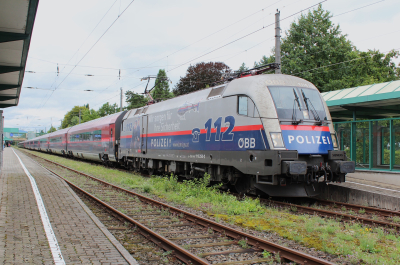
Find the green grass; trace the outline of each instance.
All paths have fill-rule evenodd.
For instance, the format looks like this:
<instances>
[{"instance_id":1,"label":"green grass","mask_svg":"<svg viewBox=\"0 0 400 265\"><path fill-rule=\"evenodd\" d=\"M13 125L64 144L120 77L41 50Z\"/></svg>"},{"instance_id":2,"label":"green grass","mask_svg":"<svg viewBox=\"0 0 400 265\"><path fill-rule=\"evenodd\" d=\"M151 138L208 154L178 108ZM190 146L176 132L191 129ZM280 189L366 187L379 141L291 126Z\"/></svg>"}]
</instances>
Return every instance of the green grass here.
<instances>
[{"instance_id":1,"label":"green grass","mask_svg":"<svg viewBox=\"0 0 400 265\"><path fill-rule=\"evenodd\" d=\"M389 232L380 228L369 228L356 223L343 223L338 220L309 215L298 215L292 209L284 211L271 207L262 206L258 199L245 198L239 201L236 197L219 191L217 186L208 187L209 178L192 181L178 182L177 178L172 176L167 178L156 177L146 178L129 173L67 159L60 157L34 152L35 154L99 178L127 189L134 189L139 192L158 196L168 201L182 204L204 212L218 220L223 220L229 223L260 231L272 232L308 247L324 251L328 253L345 257L346 261L351 264L397 264L400 259L400 237L394 232ZM347 210L344 206L342 210Z\"/></svg>"}]
</instances>

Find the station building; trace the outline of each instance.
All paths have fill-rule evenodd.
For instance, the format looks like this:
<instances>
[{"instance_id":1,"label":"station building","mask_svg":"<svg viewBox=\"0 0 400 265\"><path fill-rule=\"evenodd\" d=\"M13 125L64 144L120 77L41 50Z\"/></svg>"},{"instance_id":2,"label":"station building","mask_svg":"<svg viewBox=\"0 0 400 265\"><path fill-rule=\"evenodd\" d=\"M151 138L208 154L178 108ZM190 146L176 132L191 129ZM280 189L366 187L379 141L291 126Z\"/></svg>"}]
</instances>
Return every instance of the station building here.
<instances>
[{"instance_id":1,"label":"station building","mask_svg":"<svg viewBox=\"0 0 400 265\"><path fill-rule=\"evenodd\" d=\"M400 171L400 80L376 84L356 87L322 93L323 98L326 102L331 114L337 134L338 141L341 149L346 151L348 158L356 162L356 170L381 171Z\"/></svg>"},{"instance_id":2,"label":"station building","mask_svg":"<svg viewBox=\"0 0 400 265\"><path fill-rule=\"evenodd\" d=\"M19 130L19 128L4 128L3 137L4 135L4 141L7 146L8 143L12 144L16 144L23 141L27 140L27 132L25 131Z\"/></svg>"}]
</instances>

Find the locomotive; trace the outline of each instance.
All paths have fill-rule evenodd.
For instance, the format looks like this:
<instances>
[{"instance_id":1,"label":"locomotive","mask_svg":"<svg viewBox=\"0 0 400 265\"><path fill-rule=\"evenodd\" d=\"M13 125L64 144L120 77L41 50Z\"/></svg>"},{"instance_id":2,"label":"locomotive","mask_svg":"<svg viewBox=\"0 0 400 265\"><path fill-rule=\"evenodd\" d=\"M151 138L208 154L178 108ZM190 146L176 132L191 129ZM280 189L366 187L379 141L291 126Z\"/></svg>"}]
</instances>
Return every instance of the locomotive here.
<instances>
[{"instance_id":1,"label":"locomotive","mask_svg":"<svg viewBox=\"0 0 400 265\"><path fill-rule=\"evenodd\" d=\"M186 179L199 178L209 173L211 182L222 183L226 187L234 187L239 193L259 194L264 193L272 197L309 197L318 195L320 185L330 182L345 182L345 174L355 172L355 162L348 161L344 151L339 150L336 136L329 111L317 88L311 83L301 78L280 74L255 75L249 74L244 77L188 94L139 108L117 113L23 142L23 147L93 160L101 161L107 164L114 163L136 171L147 171L150 175L173 174Z\"/></svg>"}]
</instances>

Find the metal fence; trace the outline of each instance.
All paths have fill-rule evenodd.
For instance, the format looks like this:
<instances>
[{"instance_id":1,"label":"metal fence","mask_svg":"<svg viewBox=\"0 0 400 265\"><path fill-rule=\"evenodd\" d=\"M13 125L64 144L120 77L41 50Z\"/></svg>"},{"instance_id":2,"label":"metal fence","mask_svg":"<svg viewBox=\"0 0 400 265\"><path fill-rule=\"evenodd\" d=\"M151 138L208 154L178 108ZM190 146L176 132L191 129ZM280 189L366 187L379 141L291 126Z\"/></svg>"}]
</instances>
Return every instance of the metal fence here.
<instances>
[{"instance_id":1,"label":"metal fence","mask_svg":"<svg viewBox=\"0 0 400 265\"><path fill-rule=\"evenodd\" d=\"M363 120L340 122L335 122L334 126L337 133L339 143L341 150L345 150L347 155L351 160L356 162L356 169L376 170L385 171L385 170L396 171L400 171L400 118L391 118L389 119Z\"/></svg>"}]
</instances>

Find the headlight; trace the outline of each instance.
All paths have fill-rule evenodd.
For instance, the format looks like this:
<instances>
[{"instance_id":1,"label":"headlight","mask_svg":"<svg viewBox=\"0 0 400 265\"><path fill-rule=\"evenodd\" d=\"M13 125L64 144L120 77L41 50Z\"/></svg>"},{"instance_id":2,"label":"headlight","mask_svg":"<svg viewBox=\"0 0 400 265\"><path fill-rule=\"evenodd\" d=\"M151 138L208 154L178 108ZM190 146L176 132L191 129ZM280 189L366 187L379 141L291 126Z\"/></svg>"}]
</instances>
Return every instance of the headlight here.
<instances>
[{"instance_id":1,"label":"headlight","mask_svg":"<svg viewBox=\"0 0 400 265\"><path fill-rule=\"evenodd\" d=\"M282 135L281 133L271 132L270 134L273 144L274 147L277 148L285 148L285 146L283 142Z\"/></svg>"},{"instance_id":2,"label":"headlight","mask_svg":"<svg viewBox=\"0 0 400 265\"><path fill-rule=\"evenodd\" d=\"M337 141L336 134L331 134L332 143L334 148L338 148L338 144Z\"/></svg>"}]
</instances>

